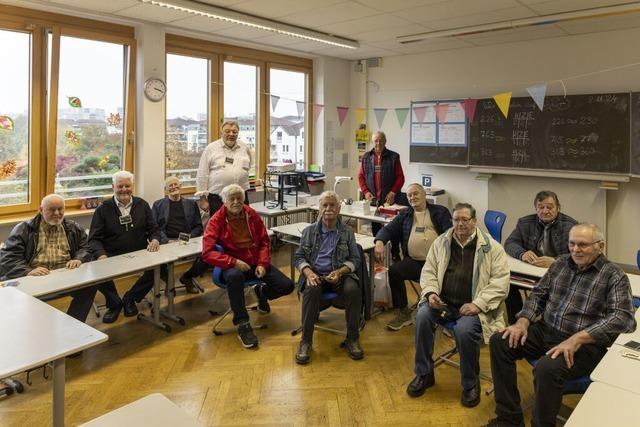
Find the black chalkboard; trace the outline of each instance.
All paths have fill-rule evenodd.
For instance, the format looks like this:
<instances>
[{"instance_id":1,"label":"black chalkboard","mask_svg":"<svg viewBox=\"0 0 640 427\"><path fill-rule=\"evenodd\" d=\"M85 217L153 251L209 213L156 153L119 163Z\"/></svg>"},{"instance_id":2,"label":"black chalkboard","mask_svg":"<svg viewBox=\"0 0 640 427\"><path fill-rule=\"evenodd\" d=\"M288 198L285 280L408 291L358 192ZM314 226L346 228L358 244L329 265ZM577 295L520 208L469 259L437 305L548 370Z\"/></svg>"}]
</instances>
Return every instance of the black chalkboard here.
<instances>
[{"instance_id":1,"label":"black chalkboard","mask_svg":"<svg viewBox=\"0 0 640 427\"><path fill-rule=\"evenodd\" d=\"M470 127L469 165L482 166L612 174L628 174L630 170L630 95L626 93L550 96L545 98L543 111L539 110L532 98L512 98L508 115L506 119L492 98L478 101L475 117Z\"/></svg>"},{"instance_id":2,"label":"black chalkboard","mask_svg":"<svg viewBox=\"0 0 640 427\"><path fill-rule=\"evenodd\" d=\"M467 146L462 147L440 146L418 146L412 145L410 148L410 162L428 163L435 164L460 165L465 167L468 163L468 150Z\"/></svg>"},{"instance_id":3,"label":"black chalkboard","mask_svg":"<svg viewBox=\"0 0 640 427\"><path fill-rule=\"evenodd\" d=\"M631 149L631 173L635 175L640 175L640 93L635 91L632 95L632 119L631 128L632 132Z\"/></svg>"}]
</instances>

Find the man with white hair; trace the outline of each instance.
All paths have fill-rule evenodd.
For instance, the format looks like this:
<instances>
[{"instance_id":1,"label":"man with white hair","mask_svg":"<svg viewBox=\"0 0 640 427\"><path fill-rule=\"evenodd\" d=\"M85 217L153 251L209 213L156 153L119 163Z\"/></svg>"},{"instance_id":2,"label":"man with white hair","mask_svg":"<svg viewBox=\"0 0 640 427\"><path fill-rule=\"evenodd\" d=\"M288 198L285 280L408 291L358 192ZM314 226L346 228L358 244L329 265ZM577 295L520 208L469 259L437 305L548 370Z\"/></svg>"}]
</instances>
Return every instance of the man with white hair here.
<instances>
[{"instance_id":1,"label":"man with white hair","mask_svg":"<svg viewBox=\"0 0 640 427\"><path fill-rule=\"evenodd\" d=\"M250 188L248 176L252 161L251 152L246 143L238 140L239 126L236 121L225 121L221 126L222 134L221 138L210 143L202 153L196 177L196 196L200 196L201 207L208 206L210 217L222 206L223 202L221 197L222 191L227 185L237 184L245 191Z\"/></svg>"},{"instance_id":2,"label":"man with white hair","mask_svg":"<svg viewBox=\"0 0 640 427\"><path fill-rule=\"evenodd\" d=\"M164 244L178 240L181 234L185 234L189 237L199 237L204 233L198 205L195 201L181 196L181 183L179 177L171 176L166 178L164 188L167 196L154 202L152 209L155 220L158 226L161 238L160 243ZM190 269L185 272L178 280L184 285L188 293L198 294L200 287L195 278L205 272L208 266L199 256L193 263ZM167 269L163 265L162 274L166 281Z\"/></svg>"},{"instance_id":3,"label":"man with white hair","mask_svg":"<svg viewBox=\"0 0 640 427\"><path fill-rule=\"evenodd\" d=\"M134 175L127 171L119 171L112 176L112 184L114 196L106 200L95 210L90 227L89 244L97 260L146 248L150 252L158 251L160 235L150 207L146 201L133 195ZM112 323L118 318L120 311L124 307L125 316L130 317L139 314L135 303L141 301L153 286L153 270L148 270L140 277L129 291L120 299L113 280L102 284L99 289L105 295L107 310L103 317L103 323Z\"/></svg>"},{"instance_id":4,"label":"man with white hair","mask_svg":"<svg viewBox=\"0 0 640 427\"><path fill-rule=\"evenodd\" d=\"M250 207L244 204L244 190L240 185L233 184L223 188L224 205L209 220L204 233L202 257L204 261L223 270L223 279L227 286L227 290L233 315L233 323L238 326L238 336L245 349L258 346L258 339L253 332L246 307L244 293L244 281L259 279L264 283L254 287L258 302L258 310L265 315L271 311L268 301L290 294L294 287L292 281L270 263L270 243L266 228L260 216ZM222 245L223 252L216 250L215 244Z\"/></svg>"},{"instance_id":5,"label":"man with white hair","mask_svg":"<svg viewBox=\"0 0 640 427\"><path fill-rule=\"evenodd\" d=\"M34 276L42 276L47 275L53 270L64 268L71 269L77 268L84 262L91 261L91 255L85 231L75 222L64 218L64 199L56 194L49 194L42 199L39 212L33 219L19 223L12 230L1 253L0 262L0 279L5 280L29 275ZM71 316L84 322L90 310L97 288L93 286L71 292L72 301L67 312Z\"/></svg>"},{"instance_id":6,"label":"man with white hair","mask_svg":"<svg viewBox=\"0 0 640 427\"><path fill-rule=\"evenodd\" d=\"M357 360L365 356L359 342L359 326L362 304L362 292L356 272L360 265L361 259L353 231L345 226L339 219L340 207L340 198L334 191L325 191L319 197L319 219L317 223L307 226L303 231L298 249L295 255L295 266L301 272L297 287L302 295L302 336L295 358L297 364L307 364L310 359L314 328L321 306L321 298L323 291L334 291L344 302L347 331L344 346L352 359Z\"/></svg>"},{"instance_id":7,"label":"man with white hair","mask_svg":"<svg viewBox=\"0 0 640 427\"><path fill-rule=\"evenodd\" d=\"M631 332L636 328L630 283L628 277L620 267L607 259L603 253L605 246L604 235L596 225L583 223L572 226L569 232L568 241L569 254L559 255L528 296L521 311L516 314L517 322L490 337L491 370L495 388L496 413L497 417L489 421L487 425L496 427L525 426L517 384L516 359L537 360L534 372L534 400L532 426L554 426L562 401L562 390L567 380L589 375L600 361L619 334Z\"/></svg>"}]
</instances>

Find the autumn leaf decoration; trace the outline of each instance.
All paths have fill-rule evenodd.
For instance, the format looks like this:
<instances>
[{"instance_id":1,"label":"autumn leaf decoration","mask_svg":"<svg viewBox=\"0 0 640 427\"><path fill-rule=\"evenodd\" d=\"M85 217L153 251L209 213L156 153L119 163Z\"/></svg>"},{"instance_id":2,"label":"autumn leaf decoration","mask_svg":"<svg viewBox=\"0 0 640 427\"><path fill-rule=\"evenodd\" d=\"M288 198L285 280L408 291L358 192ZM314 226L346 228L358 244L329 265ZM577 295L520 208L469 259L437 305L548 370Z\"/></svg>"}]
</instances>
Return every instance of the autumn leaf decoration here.
<instances>
[{"instance_id":1,"label":"autumn leaf decoration","mask_svg":"<svg viewBox=\"0 0 640 427\"><path fill-rule=\"evenodd\" d=\"M106 169L110 159L110 155L106 155L100 159L98 163L99 168L103 170Z\"/></svg>"},{"instance_id":2,"label":"autumn leaf decoration","mask_svg":"<svg viewBox=\"0 0 640 427\"><path fill-rule=\"evenodd\" d=\"M115 127L119 126L121 123L121 117L119 113L109 113L109 115L107 119L108 125L108 126Z\"/></svg>"},{"instance_id":3,"label":"autumn leaf decoration","mask_svg":"<svg viewBox=\"0 0 640 427\"><path fill-rule=\"evenodd\" d=\"M68 102L71 107L76 108L81 108L82 106L82 104L80 98L73 96L69 97L68 95Z\"/></svg>"},{"instance_id":4,"label":"autumn leaf decoration","mask_svg":"<svg viewBox=\"0 0 640 427\"><path fill-rule=\"evenodd\" d=\"M17 167L16 160L7 160L0 165L0 179L5 179L15 174Z\"/></svg>"},{"instance_id":5,"label":"autumn leaf decoration","mask_svg":"<svg viewBox=\"0 0 640 427\"><path fill-rule=\"evenodd\" d=\"M15 127L14 121L8 116L4 115L0 115L0 130L11 131L13 131Z\"/></svg>"},{"instance_id":6,"label":"autumn leaf decoration","mask_svg":"<svg viewBox=\"0 0 640 427\"><path fill-rule=\"evenodd\" d=\"M76 132L70 130L66 130L64 135L65 135L66 140L67 144L74 145L79 145L80 141L78 136Z\"/></svg>"}]
</instances>

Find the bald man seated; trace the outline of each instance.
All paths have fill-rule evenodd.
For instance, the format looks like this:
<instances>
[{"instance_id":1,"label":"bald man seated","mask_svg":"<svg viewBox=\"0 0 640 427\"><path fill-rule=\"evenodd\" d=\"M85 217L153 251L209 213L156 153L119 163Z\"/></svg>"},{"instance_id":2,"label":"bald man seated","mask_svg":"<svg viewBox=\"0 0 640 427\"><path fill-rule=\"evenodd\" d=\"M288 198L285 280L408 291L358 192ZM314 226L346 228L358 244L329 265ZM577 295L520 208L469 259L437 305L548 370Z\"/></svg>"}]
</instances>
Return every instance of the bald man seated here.
<instances>
[{"instance_id":1,"label":"bald man seated","mask_svg":"<svg viewBox=\"0 0 640 427\"><path fill-rule=\"evenodd\" d=\"M63 198L56 194L50 194L42 199L39 212L34 218L17 224L11 232L1 252L0 263L0 279L4 280L27 276L43 276L48 274L53 270L64 268L71 269L77 268L84 262L90 261L91 255L85 231L75 222L64 218L65 204ZM85 321L90 310L96 291L96 286L92 286L68 293L73 299L66 313L80 321Z\"/></svg>"}]
</instances>

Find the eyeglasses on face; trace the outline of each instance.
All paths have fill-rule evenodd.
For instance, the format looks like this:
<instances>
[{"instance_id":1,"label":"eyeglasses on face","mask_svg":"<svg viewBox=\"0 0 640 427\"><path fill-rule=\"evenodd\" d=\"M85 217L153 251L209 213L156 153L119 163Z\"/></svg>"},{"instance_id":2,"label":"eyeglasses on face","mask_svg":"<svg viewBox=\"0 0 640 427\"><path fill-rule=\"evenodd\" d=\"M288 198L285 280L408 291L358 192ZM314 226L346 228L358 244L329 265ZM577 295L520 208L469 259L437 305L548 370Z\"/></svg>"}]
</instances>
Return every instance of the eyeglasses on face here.
<instances>
[{"instance_id":1,"label":"eyeglasses on face","mask_svg":"<svg viewBox=\"0 0 640 427\"><path fill-rule=\"evenodd\" d=\"M586 249L591 246L600 242L602 242L602 240L597 240L589 243L569 241L568 244L569 248L572 248L577 247L577 248L582 250Z\"/></svg>"},{"instance_id":2,"label":"eyeglasses on face","mask_svg":"<svg viewBox=\"0 0 640 427\"><path fill-rule=\"evenodd\" d=\"M468 224L473 221L474 218L455 218L451 221L453 221L453 223Z\"/></svg>"}]
</instances>

